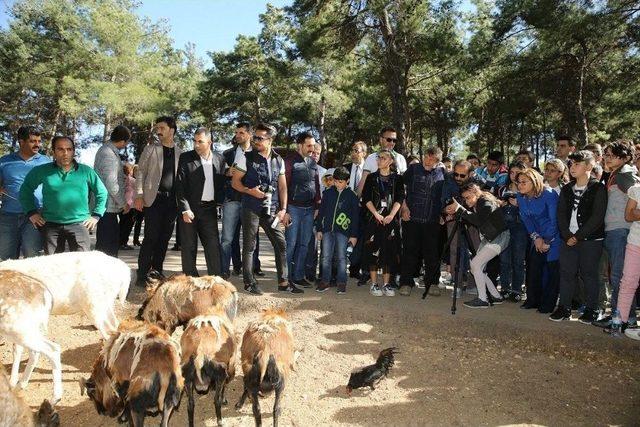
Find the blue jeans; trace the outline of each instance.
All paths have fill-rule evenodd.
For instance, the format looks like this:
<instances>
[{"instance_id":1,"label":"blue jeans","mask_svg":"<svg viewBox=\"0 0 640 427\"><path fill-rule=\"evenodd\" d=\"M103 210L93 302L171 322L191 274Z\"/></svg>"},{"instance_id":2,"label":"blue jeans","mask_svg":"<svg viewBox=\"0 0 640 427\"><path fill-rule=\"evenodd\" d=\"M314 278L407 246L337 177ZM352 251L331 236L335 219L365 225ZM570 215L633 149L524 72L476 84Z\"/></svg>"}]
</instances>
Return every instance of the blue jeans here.
<instances>
[{"instance_id":1,"label":"blue jeans","mask_svg":"<svg viewBox=\"0 0 640 427\"><path fill-rule=\"evenodd\" d=\"M526 229L522 223L518 222L512 224L508 224L508 229L510 233L510 239L509 244L505 250L500 254L500 280L502 291L510 291L518 294L522 293L522 285L524 284L525 272L525 259L528 246L528 238Z\"/></svg>"},{"instance_id":2,"label":"blue jeans","mask_svg":"<svg viewBox=\"0 0 640 427\"><path fill-rule=\"evenodd\" d=\"M288 206L288 212L291 218L291 223L285 230L287 267L290 280L295 282L303 280L305 276L305 264L308 247L310 241L313 233L314 207L307 207Z\"/></svg>"},{"instance_id":3,"label":"blue jeans","mask_svg":"<svg viewBox=\"0 0 640 427\"><path fill-rule=\"evenodd\" d=\"M346 250L348 243L348 237L342 233L336 232L325 232L322 236L322 282L326 284L330 284L332 273L332 266L335 261L336 269L336 282L339 284L347 284L347 271Z\"/></svg>"},{"instance_id":4,"label":"blue jeans","mask_svg":"<svg viewBox=\"0 0 640 427\"><path fill-rule=\"evenodd\" d=\"M228 276L230 272L230 264L235 245L238 245L237 249L239 252L239 238L241 207L241 202L237 201L227 201L223 203L222 212L221 254L221 268L222 274ZM253 265L254 269L260 269L260 263L258 258L259 254L259 240L253 254ZM240 270L242 266L239 253L237 263L234 258L234 269ZM258 238L256 233L256 240Z\"/></svg>"},{"instance_id":5,"label":"blue jeans","mask_svg":"<svg viewBox=\"0 0 640 427\"><path fill-rule=\"evenodd\" d=\"M605 232L604 246L608 254L610 270L610 284L612 289L611 302L612 313L617 307L617 303L620 281L622 277L627 239L629 230L625 228L621 228L608 231Z\"/></svg>"},{"instance_id":6,"label":"blue jeans","mask_svg":"<svg viewBox=\"0 0 640 427\"><path fill-rule=\"evenodd\" d=\"M24 214L0 213L0 260L11 259L17 259L21 253L23 257L32 257L37 255L43 250L41 232L29 221L28 217Z\"/></svg>"}]
</instances>

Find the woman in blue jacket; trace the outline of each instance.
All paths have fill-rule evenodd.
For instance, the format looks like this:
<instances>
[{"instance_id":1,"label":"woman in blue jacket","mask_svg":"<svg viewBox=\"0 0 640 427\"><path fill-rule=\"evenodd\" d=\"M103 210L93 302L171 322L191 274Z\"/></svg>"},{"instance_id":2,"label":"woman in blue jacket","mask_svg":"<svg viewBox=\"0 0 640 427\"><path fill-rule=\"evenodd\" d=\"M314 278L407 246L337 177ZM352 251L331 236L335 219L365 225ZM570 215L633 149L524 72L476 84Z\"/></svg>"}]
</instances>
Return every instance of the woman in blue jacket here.
<instances>
[{"instance_id":1,"label":"woman in blue jacket","mask_svg":"<svg viewBox=\"0 0 640 427\"><path fill-rule=\"evenodd\" d=\"M520 217L526 228L532 243L527 269L526 290L527 300L521 307L527 309L537 308L540 313L550 313L555 309L559 288L559 269L558 264L560 239L556 216L558 200L558 193L544 186L542 176L533 169L528 169L517 174L518 193L517 198ZM543 283L544 268L547 268L547 280Z\"/></svg>"}]
</instances>

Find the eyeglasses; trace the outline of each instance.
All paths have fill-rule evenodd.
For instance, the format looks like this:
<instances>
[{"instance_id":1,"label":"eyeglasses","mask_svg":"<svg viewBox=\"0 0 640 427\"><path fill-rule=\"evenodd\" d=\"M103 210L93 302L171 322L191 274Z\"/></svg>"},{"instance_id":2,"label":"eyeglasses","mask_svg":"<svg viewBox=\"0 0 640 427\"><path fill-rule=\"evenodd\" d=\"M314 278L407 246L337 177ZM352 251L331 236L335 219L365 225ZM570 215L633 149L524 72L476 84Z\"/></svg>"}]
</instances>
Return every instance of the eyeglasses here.
<instances>
[{"instance_id":1,"label":"eyeglasses","mask_svg":"<svg viewBox=\"0 0 640 427\"><path fill-rule=\"evenodd\" d=\"M453 173L454 177L464 178L463 179L467 177L467 174L461 174L453 172L455 173Z\"/></svg>"},{"instance_id":2,"label":"eyeglasses","mask_svg":"<svg viewBox=\"0 0 640 427\"><path fill-rule=\"evenodd\" d=\"M253 135L252 139L256 142L260 142L271 139L269 138L271 137L264 137L256 135Z\"/></svg>"},{"instance_id":3,"label":"eyeglasses","mask_svg":"<svg viewBox=\"0 0 640 427\"><path fill-rule=\"evenodd\" d=\"M397 138L393 138L385 137L386 142L392 143L396 143L398 140Z\"/></svg>"}]
</instances>

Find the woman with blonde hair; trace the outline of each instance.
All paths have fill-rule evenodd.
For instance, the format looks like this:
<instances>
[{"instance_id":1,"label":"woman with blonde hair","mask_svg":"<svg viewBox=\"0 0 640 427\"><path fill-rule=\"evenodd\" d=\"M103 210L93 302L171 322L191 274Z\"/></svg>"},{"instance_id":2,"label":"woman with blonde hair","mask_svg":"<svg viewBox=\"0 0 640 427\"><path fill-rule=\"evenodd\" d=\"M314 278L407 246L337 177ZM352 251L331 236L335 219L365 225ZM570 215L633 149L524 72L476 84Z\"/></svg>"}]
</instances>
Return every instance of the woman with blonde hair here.
<instances>
[{"instance_id":1,"label":"woman with blonde hair","mask_svg":"<svg viewBox=\"0 0 640 427\"><path fill-rule=\"evenodd\" d=\"M471 308L487 308L492 305L502 303L503 299L490 278L486 272L486 265L509 245L509 232L503 214L499 200L489 192L482 191L476 183L467 183L461 189L461 194L469 211L454 199L451 205L456 211L456 215L461 216L464 221L473 225L478 228L481 239L477 252L470 262L470 270L474 277L478 293L478 297L470 301L465 302L464 306Z\"/></svg>"},{"instance_id":2,"label":"woman with blonde hair","mask_svg":"<svg viewBox=\"0 0 640 427\"><path fill-rule=\"evenodd\" d=\"M526 169L517 175L518 194L517 199L520 216L526 228L532 243L527 268L526 290L527 300L521 307L527 309L537 309L542 313L551 313L555 307L559 290L559 269L558 264L560 239L556 216L559 194L544 185L542 176L533 169ZM546 283L543 283L543 272L546 267L548 273Z\"/></svg>"}]
</instances>

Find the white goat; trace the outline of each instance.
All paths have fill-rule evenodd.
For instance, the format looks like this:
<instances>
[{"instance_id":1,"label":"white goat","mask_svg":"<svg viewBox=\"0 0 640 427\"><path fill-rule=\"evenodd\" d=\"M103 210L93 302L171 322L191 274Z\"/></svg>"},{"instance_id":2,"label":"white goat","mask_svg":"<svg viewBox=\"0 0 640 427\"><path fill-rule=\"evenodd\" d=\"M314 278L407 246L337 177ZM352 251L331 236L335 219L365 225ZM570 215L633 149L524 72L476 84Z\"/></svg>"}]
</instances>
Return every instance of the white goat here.
<instances>
[{"instance_id":1,"label":"white goat","mask_svg":"<svg viewBox=\"0 0 640 427\"><path fill-rule=\"evenodd\" d=\"M53 302L51 314L72 314L83 312L92 322L106 340L109 333L117 331L118 321L113 310L113 305L117 297L124 306L131 279L130 268L122 261L98 251L90 252L70 252L31 258L4 261L0 263L0 270L12 270L20 272L42 281L51 294Z\"/></svg>"},{"instance_id":2,"label":"white goat","mask_svg":"<svg viewBox=\"0 0 640 427\"><path fill-rule=\"evenodd\" d=\"M45 334L52 305L52 296L41 281L15 271L0 271L0 335L14 344L13 359L10 382L11 386L15 387L18 382L19 367L23 346L29 350L29 360L19 384L19 388L25 388L41 353L45 355L52 364L53 380L53 401L54 405L62 396L61 366L60 357L60 346L46 338Z\"/></svg>"}]
</instances>

